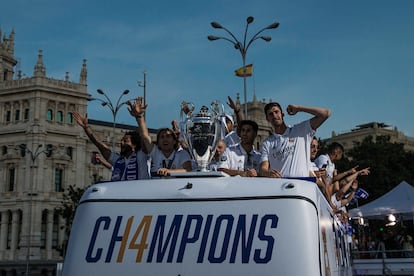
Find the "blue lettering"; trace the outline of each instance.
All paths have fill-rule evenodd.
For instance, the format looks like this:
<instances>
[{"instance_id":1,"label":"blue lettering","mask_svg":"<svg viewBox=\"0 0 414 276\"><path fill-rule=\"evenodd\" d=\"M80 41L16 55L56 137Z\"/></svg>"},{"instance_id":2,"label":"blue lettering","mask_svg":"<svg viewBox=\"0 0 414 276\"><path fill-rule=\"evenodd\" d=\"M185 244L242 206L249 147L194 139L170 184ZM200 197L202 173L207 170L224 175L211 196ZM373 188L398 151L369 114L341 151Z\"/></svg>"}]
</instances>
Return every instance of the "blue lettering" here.
<instances>
[{"instance_id":1,"label":"blue lettering","mask_svg":"<svg viewBox=\"0 0 414 276\"><path fill-rule=\"evenodd\" d=\"M152 260L157 242L158 240L158 246L156 262L162 262L168 246L171 240L172 240L167 260L168 264L172 262L173 256L177 241L177 239L180 227L182 221L183 215L175 215L173 220L169 231L164 246L163 243L163 239L166 216L162 215L158 216L156 224L154 231L153 240L152 238L149 254L148 252L147 262L152 262Z\"/></svg>"},{"instance_id":2,"label":"blue lettering","mask_svg":"<svg viewBox=\"0 0 414 276\"><path fill-rule=\"evenodd\" d=\"M212 238L208 259L211 263L221 263L225 260L229 243L230 236L234 220L234 217L231 215L221 215L217 218ZM219 241L218 237L220 233L220 229L223 221L227 221L227 223L223 240L223 243L221 247L221 251L219 256L217 257L213 256L216 250L218 240Z\"/></svg>"},{"instance_id":3,"label":"blue lettering","mask_svg":"<svg viewBox=\"0 0 414 276\"><path fill-rule=\"evenodd\" d=\"M242 263L248 263L249 261L251 250L252 248L253 238L256 227L258 216L256 213L252 218L252 221L250 225L250 229L248 234L247 243L246 242L246 231L247 233L246 224L246 215L240 215L237 226L235 231L235 235L232 249L230 257L230 263L235 263L235 259L240 238L241 235L241 243Z\"/></svg>"},{"instance_id":4,"label":"blue lettering","mask_svg":"<svg viewBox=\"0 0 414 276\"><path fill-rule=\"evenodd\" d=\"M197 263L202 263L204 260L204 256L206 248L208 238L212 221L213 215L208 215L204 229L202 238L199 252L198 256Z\"/></svg>"},{"instance_id":5,"label":"blue lettering","mask_svg":"<svg viewBox=\"0 0 414 276\"><path fill-rule=\"evenodd\" d=\"M99 261L100 258L102 254L103 249L101 248L97 248L95 256L92 256L93 253L96 240L99 230L101 223L104 223L103 228L106 231L109 227L111 219L107 216L103 216L105 217L99 217L96 221L94 229L92 235L91 240L89 244L86 256L86 261L89 262L94 262L92 263Z\"/></svg>"},{"instance_id":6,"label":"blue lettering","mask_svg":"<svg viewBox=\"0 0 414 276\"><path fill-rule=\"evenodd\" d=\"M255 250L254 257L254 261L257 263L265 263L270 262L273 251L274 241L274 237L272 236L265 235L265 233L267 222L269 219L271 222L270 228L277 228L278 221L278 217L275 215L266 215L262 217L259 229L258 238L262 241L266 241L268 242L267 247L267 249L264 257L262 259L260 256L261 250L257 249Z\"/></svg>"},{"instance_id":7,"label":"blue lettering","mask_svg":"<svg viewBox=\"0 0 414 276\"><path fill-rule=\"evenodd\" d=\"M114 229L112 235L106 258L105 261L107 263L111 261L111 258L113 253L114 247L116 242L122 241L123 236L117 236L120 226L122 220L122 216L118 216L116 221Z\"/></svg>"},{"instance_id":8,"label":"blue lettering","mask_svg":"<svg viewBox=\"0 0 414 276\"><path fill-rule=\"evenodd\" d=\"M180 245L179 252L177 258L177 263L181 263L183 259L186 246L187 243L193 243L197 241L200 235L201 223L202 225L203 217L200 215L189 215L186 222ZM189 237L189 233L191 226L193 220L196 220L196 225L194 231L193 237Z\"/></svg>"}]
</instances>

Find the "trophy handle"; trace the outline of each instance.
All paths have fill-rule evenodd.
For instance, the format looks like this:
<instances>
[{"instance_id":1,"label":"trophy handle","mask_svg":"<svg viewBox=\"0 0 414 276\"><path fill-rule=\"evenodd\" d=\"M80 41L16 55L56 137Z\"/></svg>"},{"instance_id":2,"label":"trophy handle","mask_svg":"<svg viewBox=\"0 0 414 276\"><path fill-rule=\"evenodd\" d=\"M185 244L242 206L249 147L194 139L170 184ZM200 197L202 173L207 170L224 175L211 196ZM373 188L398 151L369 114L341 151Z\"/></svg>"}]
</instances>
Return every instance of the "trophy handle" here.
<instances>
[{"instance_id":1,"label":"trophy handle","mask_svg":"<svg viewBox=\"0 0 414 276\"><path fill-rule=\"evenodd\" d=\"M216 118L219 114L224 114L225 112L224 106L220 101L216 100L214 100L211 104L211 109L214 113L214 114ZM221 111L220 109L221 106Z\"/></svg>"},{"instance_id":2,"label":"trophy handle","mask_svg":"<svg viewBox=\"0 0 414 276\"><path fill-rule=\"evenodd\" d=\"M181 103L181 107L180 118L182 122L185 114L186 118L190 118L193 111L194 111L195 107L193 103L192 102L188 102L182 101Z\"/></svg>"}]
</instances>

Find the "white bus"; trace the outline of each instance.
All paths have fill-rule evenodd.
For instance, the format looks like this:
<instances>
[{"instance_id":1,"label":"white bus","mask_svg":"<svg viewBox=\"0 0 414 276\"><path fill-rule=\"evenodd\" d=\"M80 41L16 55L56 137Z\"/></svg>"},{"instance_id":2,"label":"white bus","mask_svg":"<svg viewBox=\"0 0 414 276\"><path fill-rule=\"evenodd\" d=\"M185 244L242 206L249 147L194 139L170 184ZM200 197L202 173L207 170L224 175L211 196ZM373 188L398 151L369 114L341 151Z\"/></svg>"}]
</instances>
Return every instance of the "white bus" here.
<instances>
[{"instance_id":1,"label":"white bus","mask_svg":"<svg viewBox=\"0 0 414 276\"><path fill-rule=\"evenodd\" d=\"M333 215L329 205L315 183L304 180L236 177L211 177L203 176L102 183L90 187L83 196L75 215L63 268L62 276L101 275L170 275L174 276L201 275L308 275L352 275L349 250L344 231Z\"/></svg>"}]
</instances>

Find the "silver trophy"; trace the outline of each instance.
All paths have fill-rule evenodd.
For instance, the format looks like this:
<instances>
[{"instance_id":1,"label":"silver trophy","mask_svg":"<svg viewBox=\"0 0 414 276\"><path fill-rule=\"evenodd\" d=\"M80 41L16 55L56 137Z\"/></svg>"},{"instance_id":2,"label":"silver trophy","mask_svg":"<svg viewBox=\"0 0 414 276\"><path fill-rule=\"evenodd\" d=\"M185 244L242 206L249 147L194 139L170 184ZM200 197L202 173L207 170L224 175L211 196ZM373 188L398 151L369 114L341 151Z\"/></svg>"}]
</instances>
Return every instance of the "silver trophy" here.
<instances>
[{"instance_id":1,"label":"silver trophy","mask_svg":"<svg viewBox=\"0 0 414 276\"><path fill-rule=\"evenodd\" d=\"M194 113L194 104L187 102L181 102L181 122L180 126L182 135L188 146L190 152L197 164L197 171L204 172L210 171L207 168L214 155L218 141L223 138L223 131L222 122L220 119L224 112L224 108L221 104L221 113L220 110L220 104L218 101L214 101L211 105L210 109L206 106L202 106L198 113Z\"/></svg>"}]
</instances>

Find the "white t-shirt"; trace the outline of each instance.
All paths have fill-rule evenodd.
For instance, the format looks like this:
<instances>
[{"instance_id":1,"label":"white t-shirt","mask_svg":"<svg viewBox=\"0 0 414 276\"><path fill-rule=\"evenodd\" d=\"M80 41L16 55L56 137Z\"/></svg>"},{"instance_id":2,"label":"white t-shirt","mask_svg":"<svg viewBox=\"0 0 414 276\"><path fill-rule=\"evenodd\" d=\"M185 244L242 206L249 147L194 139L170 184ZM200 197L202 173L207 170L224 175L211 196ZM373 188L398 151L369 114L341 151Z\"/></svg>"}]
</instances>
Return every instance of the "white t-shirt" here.
<instances>
[{"instance_id":1,"label":"white t-shirt","mask_svg":"<svg viewBox=\"0 0 414 276\"><path fill-rule=\"evenodd\" d=\"M227 160L227 156L223 153L220 157L219 160L217 160L214 158L212 159L208 165L207 169L213 171L217 171L217 169L221 167L223 163Z\"/></svg>"},{"instance_id":2,"label":"white t-shirt","mask_svg":"<svg viewBox=\"0 0 414 276\"><path fill-rule=\"evenodd\" d=\"M240 144L227 148L223 155L226 156L226 160L222 162L219 166L219 168L223 168L235 170L244 171L248 169L253 168L258 172L260 165L260 153L253 149L251 152L247 153L242 146Z\"/></svg>"},{"instance_id":3,"label":"white t-shirt","mask_svg":"<svg viewBox=\"0 0 414 276\"><path fill-rule=\"evenodd\" d=\"M164 155L160 149L155 145L154 145L149 155L150 155L151 163L151 167L150 169L151 173L156 173L159 168L178 169L183 168L183 164L188 161L191 161L191 157L187 151L181 148L172 152L170 156L166 157Z\"/></svg>"},{"instance_id":4,"label":"white t-shirt","mask_svg":"<svg viewBox=\"0 0 414 276\"><path fill-rule=\"evenodd\" d=\"M268 161L270 168L279 171L283 177L309 177L310 165L310 144L315 133L310 124L310 120L306 120L292 127L287 128L284 134L280 135L275 133L263 141L261 155L261 162Z\"/></svg>"},{"instance_id":5,"label":"white t-shirt","mask_svg":"<svg viewBox=\"0 0 414 276\"><path fill-rule=\"evenodd\" d=\"M314 162L318 168L322 168L325 164L326 166L327 178L327 182L328 181L333 178L333 176L335 169L335 165L330 159L329 155L328 154L324 154L319 156L314 160Z\"/></svg>"}]
</instances>

